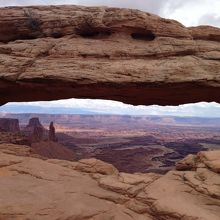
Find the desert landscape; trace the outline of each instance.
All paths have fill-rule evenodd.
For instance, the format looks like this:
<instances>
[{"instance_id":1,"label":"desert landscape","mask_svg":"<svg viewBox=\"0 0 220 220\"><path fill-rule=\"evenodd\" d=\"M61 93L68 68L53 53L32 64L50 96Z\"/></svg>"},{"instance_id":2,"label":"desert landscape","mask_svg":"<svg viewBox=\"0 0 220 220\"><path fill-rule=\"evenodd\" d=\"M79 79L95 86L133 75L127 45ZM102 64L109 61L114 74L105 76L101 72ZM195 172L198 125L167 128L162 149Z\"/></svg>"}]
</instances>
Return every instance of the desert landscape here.
<instances>
[{"instance_id":1,"label":"desert landscape","mask_svg":"<svg viewBox=\"0 0 220 220\"><path fill-rule=\"evenodd\" d=\"M9 122L8 130L15 135L20 136L20 140L10 135L8 141L1 132L1 142L21 144L26 144L32 147L37 153L49 158L66 159L76 161L82 159L95 158L114 165L119 171L131 173L140 172L144 173L149 172L165 173L174 168L177 161L182 159L189 154L196 154L200 151L215 149L220 149L220 118L210 118L154 116L131 116L109 115L72 115L42 114L4 114L5 119L0 119L0 127L4 130L2 125L4 120L14 120L8 118L14 118L15 123ZM54 134L49 136L50 129L49 126L53 121ZM50 149L51 153L45 153Z\"/></svg>"},{"instance_id":2,"label":"desert landscape","mask_svg":"<svg viewBox=\"0 0 220 220\"><path fill-rule=\"evenodd\" d=\"M0 219L16 219L21 220L36 219L49 220L53 219L70 220L81 220L85 219L92 220L173 220L218 220L220 212L219 208L220 184L219 174L220 170L219 162L219 126L208 127L187 125L174 127L154 125L149 126L145 132L137 129L139 123L135 124L136 129L126 128L127 120L123 123L122 116L98 116L98 121L104 125L99 128L91 125L97 116L61 115L40 115L41 120L45 123L43 127L38 117L30 118L27 124L19 124L19 120L11 118L0 118L0 185L5 187L0 187ZM108 117L112 117L120 124L124 124L123 131L118 129L114 130L112 125L108 126L104 123ZM57 119L58 134L53 123L46 123L50 118ZM29 114L17 115L21 121L29 118ZM75 121L75 126L71 123L65 126L64 120ZM165 131L171 132L168 137L172 137L172 143L170 138L166 139ZM111 161L113 165L103 161ZM184 155L192 152L181 160ZM207 150L211 147L217 149ZM149 172L152 168L155 172ZM153 136L156 131L157 135Z\"/></svg>"},{"instance_id":3,"label":"desert landscape","mask_svg":"<svg viewBox=\"0 0 220 220\"><path fill-rule=\"evenodd\" d=\"M99 1L100 7L96 6L97 1L76 1L81 5L70 5L73 1L9 0L0 2L0 108L10 103L14 104L9 111L1 110L0 117L0 220L219 220L220 210L220 43L219 1L183 1L179 0L155 1ZM169 106L172 114L161 114L161 106ZM185 111L184 104L196 104L189 111ZM182 110L178 117L173 114L179 105ZM145 111L145 106L151 106L151 117ZM111 102L109 114L109 106L104 106L104 100ZM83 105L77 105L76 98L84 101ZM24 111L27 105L35 114ZM102 100L100 108L95 107L98 100ZM73 111L81 112L78 114L68 114ZM139 106L139 114L134 109ZM60 106L53 104L57 100ZM203 109L199 116L198 109Z\"/></svg>"}]
</instances>

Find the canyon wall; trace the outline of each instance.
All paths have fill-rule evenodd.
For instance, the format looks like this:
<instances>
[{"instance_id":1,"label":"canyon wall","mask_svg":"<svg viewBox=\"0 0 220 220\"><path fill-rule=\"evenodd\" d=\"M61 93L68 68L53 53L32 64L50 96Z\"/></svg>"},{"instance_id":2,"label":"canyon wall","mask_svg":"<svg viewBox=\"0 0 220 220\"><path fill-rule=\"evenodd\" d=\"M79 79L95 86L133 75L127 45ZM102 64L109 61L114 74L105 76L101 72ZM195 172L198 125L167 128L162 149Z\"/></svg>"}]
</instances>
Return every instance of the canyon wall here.
<instances>
[{"instance_id":1,"label":"canyon wall","mask_svg":"<svg viewBox=\"0 0 220 220\"><path fill-rule=\"evenodd\" d=\"M0 132L11 132L16 133L20 132L19 121L18 119L6 118L0 118Z\"/></svg>"}]
</instances>

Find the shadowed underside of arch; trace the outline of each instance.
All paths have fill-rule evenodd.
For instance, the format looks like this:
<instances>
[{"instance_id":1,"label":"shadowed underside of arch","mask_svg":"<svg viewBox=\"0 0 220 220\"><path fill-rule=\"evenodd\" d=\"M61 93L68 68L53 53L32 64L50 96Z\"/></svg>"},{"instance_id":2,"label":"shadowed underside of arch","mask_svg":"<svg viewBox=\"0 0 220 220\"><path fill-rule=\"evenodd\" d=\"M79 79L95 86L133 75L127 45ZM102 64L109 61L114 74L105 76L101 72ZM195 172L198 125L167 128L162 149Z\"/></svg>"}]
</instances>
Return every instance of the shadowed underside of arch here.
<instances>
[{"instance_id":1,"label":"shadowed underside of arch","mask_svg":"<svg viewBox=\"0 0 220 220\"><path fill-rule=\"evenodd\" d=\"M185 103L203 101L213 101L220 102L220 29L208 26L203 26L188 28L173 20L164 19L154 15L136 10L99 7L62 6L46 6L42 7L13 7L0 9L0 103L4 104L10 101L24 101L47 100L66 98L87 98L110 99L132 104L145 104L176 105Z\"/></svg>"}]
</instances>

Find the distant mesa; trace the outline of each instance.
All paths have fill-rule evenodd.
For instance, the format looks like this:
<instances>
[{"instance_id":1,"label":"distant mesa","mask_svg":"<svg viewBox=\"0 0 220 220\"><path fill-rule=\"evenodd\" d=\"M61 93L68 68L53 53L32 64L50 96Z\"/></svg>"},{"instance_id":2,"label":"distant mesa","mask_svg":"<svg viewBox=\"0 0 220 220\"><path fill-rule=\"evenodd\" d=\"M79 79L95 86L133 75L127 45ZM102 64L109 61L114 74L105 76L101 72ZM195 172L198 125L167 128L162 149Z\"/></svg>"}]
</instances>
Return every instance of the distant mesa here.
<instances>
[{"instance_id":1,"label":"distant mesa","mask_svg":"<svg viewBox=\"0 0 220 220\"><path fill-rule=\"evenodd\" d=\"M19 121L18 119L6 118L0 118L0 132L9 132L18 133L20 132Z\"/></svg>"},{"instance_id":2,"label":"distant mesa","mask_svg":"<svg viewBox=\"0 0 220 220\"><path fill-rule=\"evenodd\" d=\"M41 123L40 124L39 118L35 117L36 118L31 118L29 121L28 125L25 127L24 132L25 135L28 136L31 142L32 143L42 141L44 138L46 130Z\"/></svg>"},{"instance_id":3,"label":"distant mesa","mask_svg":"<svg viewBox=\"0 0 220 220\"><path fill-rule=\"evenodd\" d=\"M24 128L24 132L25 136L29 137L31 143L34 143L43 141L47 141L47 140L51 141L56 142L57 140L55 133L55 128L53 122L51 122L49 127L49 131L46 129L44 127L41 123L38 117L35 117L30 119L28 125Z\"/></svg>"},{"instance_id":4,"label":"distant mesa","mask_svg":"<svg viewBox=\"0 0 220 220\"><path fill-rule=\"evenodd\" d=\"M39 127L37 126L42 127L43 127L41 123L40 122L38 117L35 117L30 119L28 124L27 127Z\"/></svg>"},{"instance_id":5,"label":"distant mesa","mask_svg":"<svg viewBox=\"0 0 220 220\"><path fill-rule=\"evenodd\" d=\"M41 123L38 117L34 117L30 118L28 124L20 129L19 124L19 120L11 118L0 118L0 144L4 143L11 143L20 145L27 145L31 147L31 153L43 156L45 158L51 158L67 160L75 160L75 155L73 151L67 148L58 142L53 121L49 124L49 130L45 128Z\"/></svg>"}]
</instances>

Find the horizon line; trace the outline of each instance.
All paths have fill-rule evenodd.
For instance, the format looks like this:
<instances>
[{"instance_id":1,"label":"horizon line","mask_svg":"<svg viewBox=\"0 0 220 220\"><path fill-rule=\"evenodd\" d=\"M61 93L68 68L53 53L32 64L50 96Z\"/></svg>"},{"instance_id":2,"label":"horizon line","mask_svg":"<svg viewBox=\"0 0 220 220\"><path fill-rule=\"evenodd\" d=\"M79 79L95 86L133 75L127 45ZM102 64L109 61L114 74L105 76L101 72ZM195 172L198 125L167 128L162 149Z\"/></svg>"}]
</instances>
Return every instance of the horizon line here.
<instances>
[{"instance_id":1,"label":"horizon line","mask_svg":"<svg viewBox=\"0 0 220 220\"><path fill-rule=\"evenodd\" d=\"M79 114L77 113L43 113L29 112L21 113L5 112L1 112L0 110L0 117L3 114L8 115L6 114L19 115L25 114L48 115L71 115L86 116L84 115L91 116L97 115L100 116L121 116L138 117L168 117L185 118L198 118L215 119L220 119L220 117L219 116L215 117L205 116L188 116L170 115L152 115L148 114L144 115L144 114L139 115L129 114L117 114L111 113L113 114L99 113L90 114L84 113Z\"/></svg>"}]
</instances>

